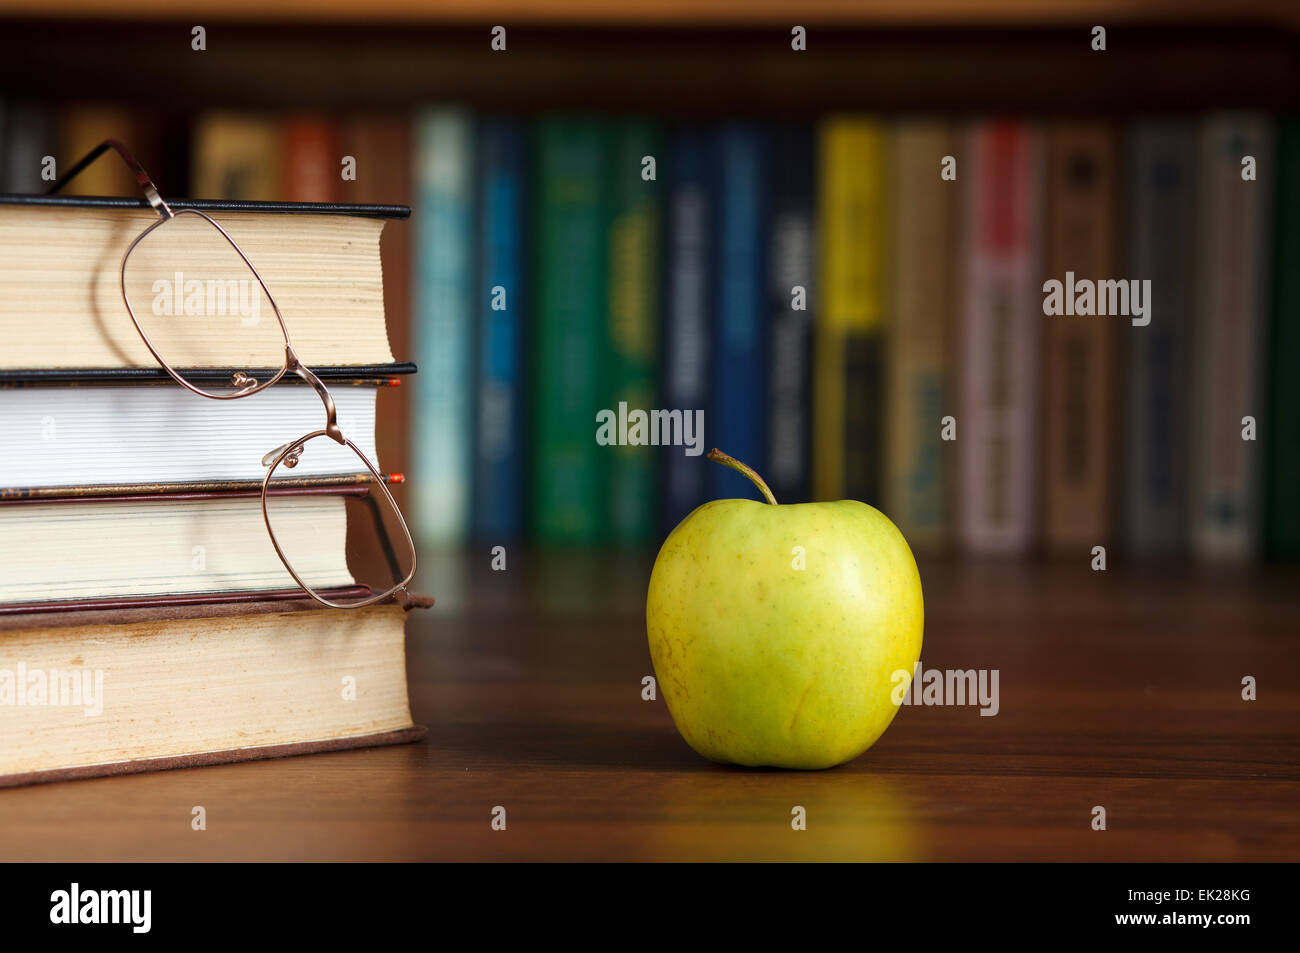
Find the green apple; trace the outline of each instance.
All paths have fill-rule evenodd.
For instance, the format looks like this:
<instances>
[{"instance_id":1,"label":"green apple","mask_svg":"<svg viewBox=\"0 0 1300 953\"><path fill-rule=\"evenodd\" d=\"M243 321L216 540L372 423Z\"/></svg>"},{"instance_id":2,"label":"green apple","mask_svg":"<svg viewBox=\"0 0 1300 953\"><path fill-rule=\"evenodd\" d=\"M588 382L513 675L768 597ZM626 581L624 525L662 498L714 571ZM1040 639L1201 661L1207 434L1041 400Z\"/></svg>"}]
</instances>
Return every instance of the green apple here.
<instances>
[{"instance_id":1,"label":"green apple","mask_svg":"<svg viewBox=\"0 0 1300 953\"><path fill-rule=\"evenodd\" d=\"M672 531L659 552L649 582L646 613L650 651L658 684L677 729L692 748L711 760L750 766L820 769L850 761L871 746L890 724L922 650L923 593L915 560L901 532L878 510L855 500L778 506L765 482L747 466L714 449L708 458L743 472L760 488L767 502L739 499L714 500L697 508Z\"/></svg>"}]
</instances>

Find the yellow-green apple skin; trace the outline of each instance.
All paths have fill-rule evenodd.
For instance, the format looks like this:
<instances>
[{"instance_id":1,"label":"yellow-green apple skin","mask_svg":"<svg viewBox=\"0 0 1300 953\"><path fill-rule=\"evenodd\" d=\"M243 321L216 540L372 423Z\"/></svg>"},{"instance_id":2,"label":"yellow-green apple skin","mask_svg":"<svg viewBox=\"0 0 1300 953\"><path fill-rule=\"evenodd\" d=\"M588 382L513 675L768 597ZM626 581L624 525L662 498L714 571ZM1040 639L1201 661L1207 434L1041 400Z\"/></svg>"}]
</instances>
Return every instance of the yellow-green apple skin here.
<instances>
[{"instance_id":1,"label":"yellow-green apple skin","mask_svg":"<svg viewBox=\"0 0 1300 953\"><path fill-rule=\"evenodd\" d=\"M922 583L910 548L895 525L876 509L856 501L780 505L728 498L701 505L673 530L658 554L649 583L646 612L650 652L660 690L679 733L696 752L714 761L747 765L820 770L852 760L869 748L893 721L903 692L893 674L905 671L908 682L922 651L923 615Z\"/></svg>"}]
</instances>

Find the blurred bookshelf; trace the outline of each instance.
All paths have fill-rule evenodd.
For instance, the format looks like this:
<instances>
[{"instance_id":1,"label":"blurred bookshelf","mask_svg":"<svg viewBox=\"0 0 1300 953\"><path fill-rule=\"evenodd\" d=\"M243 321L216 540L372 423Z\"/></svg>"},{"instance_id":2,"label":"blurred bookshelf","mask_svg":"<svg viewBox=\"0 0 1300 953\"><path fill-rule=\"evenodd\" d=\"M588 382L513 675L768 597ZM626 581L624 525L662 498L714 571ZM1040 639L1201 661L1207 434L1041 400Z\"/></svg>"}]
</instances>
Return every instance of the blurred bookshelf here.
<instances>
[{"instance_id":1,"label":"blurred bookshelf","mask_svg":"<svg viewBox=\"0 0 1300 953\"><path fill-rule=\"evenodd\" d=\"M650 116L664 137L680 124L795 124L817 131L827 116L866 116L891 128L894 121L933 116L953 128L1000 115L1048 125L1099 121L1117 138L1129 124L1153 117L1197 123L1221 111L1284 118L1300 110L1300 8L1288 2L1031 2L1027 0L752 3L741 6L717 0L621 3L569 0L549 4L402 3L217 2L189 4L183 13L162 2L0 3L0 103L38 103L57 115L101 105L138 123L137 151L160 185L177 193L196 188L200 127L211 114L250 114L281 128L293 117L307 116L340 126L374 116L405 120L415 149L428 109L448 107L474 125L483 117L511 116L527 136L525 180L535 188L535 125L559 114L592 117L595 123ZM411 168L390 183L366 182L368 200L414 204L413 222L389 225L384 250L419 256L420 222L441 199L420 195L419 171ZM419 360L418 274L388 292L394 356ZM384 470L415 470L414 485L397 489L404 506L419 515L421 476L408 442L390 423L379 448ZM394 418L420 427L422 382L380 397L403 405ZM465 521L457 529L430 533L436 543L483 540ZM579 533L554 541L597 548L618 541ZM653 532L631 534L633 548L654 547L664 530L657 520ZM500 23L508 29L507 51L492 50L489 30ZM1089 32L1095 24L1108 29L1105 52L1090 49ZM791 26L808 28L807 52L791 51ZM206 50L191 49L190 28L206 27ZM1113 207L1123 207L1122 171L1117 168ZM471 220L481 227L477 194L468 196ZM1038 540L1017 549L1025 553L1051 550ZM420 378L446 376L422 362ZM466 234L473 261L482 238ZM1116 263L1114 277L1129 277L1132 269ZM532 282L536 249L526 251ZM468 510L475 481L459 505ZM727 450L725 436L707 437Z\"/></svg>"}]
</instances>

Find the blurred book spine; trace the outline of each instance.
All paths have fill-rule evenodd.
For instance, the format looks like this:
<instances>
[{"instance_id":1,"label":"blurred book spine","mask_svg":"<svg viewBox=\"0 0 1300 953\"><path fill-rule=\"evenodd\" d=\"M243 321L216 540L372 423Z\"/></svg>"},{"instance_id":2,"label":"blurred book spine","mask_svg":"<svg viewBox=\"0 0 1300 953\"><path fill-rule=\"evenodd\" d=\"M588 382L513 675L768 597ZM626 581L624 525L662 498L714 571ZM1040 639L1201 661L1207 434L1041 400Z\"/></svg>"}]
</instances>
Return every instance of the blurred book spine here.
<instances>
[{"instance_id":1,"label":"blurred book spine","mask_svg":"<svg viewBox=\"0 0 1300 953\"><path fill-rule=\"evenodd\" d=\"M1128 318L1103 314L1121 299L1108 302L1101 283L1122 278L1114 273L1113 226L1115 195L1114 136L1105 123L1055 123L1046 134L1046 181L1045 278L1062 282L1064 294L1075 298L1061 314L1043 315L1043 444L1044 534L1047 547L1062 552L1074 552L1109 543L1112 511L1113 455L1112 449L1115 378L1114 356L1117 322ZM1086 283L1076 297L1072 276ZM1087 296L1095 288L1094 301Z\"/></svg>"},{"instance_id":2,"label":"blurred book spine","mask_svg":"<svg viewBox=\"0 0 1300 953\"><path fill-rule=\"evenodd\" d=\"M712 228L712 192L709 182L709 148L707 131L701 126L684 125L673 127L668 138L667 200L665 209L664 296L661 378L663 407L681 411L684 418L706 407L708 396L710 286L709 238ZM689 513L707 500L705 485L706 469L698 456L687 456L682 449L670 447L660 451L663 462L662 534L666 535Z\"/></svg>"},{"instance_id":3,"label":"blurred book spine","mask_svg":"<svg viewBox=\"0 0 1300 953\"><path fill-rule=\"evenodd\" d=\"M1042 149L1040 133L1023 122L997 120L975 126L966 142L966 180L963 237L965 268L960 353L962 380L957 418L960 461L960 533L965 546L978 553L1019 553L1033 544L1037 527L1039 330L1043 319L1038 256L1041 226Z\"/></svg>"},{"instance_id":4,"label":"blurred book spine","mask_svg":"<svg viewBox=\"0 0 1300 953\"><path fill-rule=\"evenodd\" d=\"M457 108L426 111L417 118L415 163L418 254L415 271L416 290L415 355L420 371L416 383L421 412L413 419L415 514L420 539L435 544L457 543L468 534L471 502L473 399L472 353L473 312L474 180L473 128L469 115Z\"/></svg>"},{"instance_id":5,"label":"blurred book spine","mask_svg":"<svg viewBox=\"0 0 1300 953\"><path fill-rule=\"evenodd\" d=\"M1261 486L1260 439L1249 435L1249 416L1257 423L1264 417L1262 375L1267 292L1266 279L1271 247L1271 187L1275 176L1274 131L1271 119L1249 114L1223 114L1202 121L1199 148L1199 244L1197 262L1195 358L1191 399L1194 428L1192 511L1190 521L1192 550L1202 559L1240 561L1254 556L1259 547ZM1247 179L1247 156L1254 159L1257 178Z\"/></svg>"},{"instance_id":6,"label":"blurred book spine","mask_svg":"<svg viewBox=\"0 0 1300 953\"><path fill-rule=\"evenodd\" d=\"M606 238L609 203L605 182L612 142L609 123L590 118L544 117L536 125L536 308L532 408L534 428L532 510L535 538L541 543L596 543L606 539L608 516L607 452L596 441L598 412L606 407L605 371L608 358L606 328L608 253Z\"/></svg>"},{"instance_id":7,"label":"blurred book spine","mask_svg":"<svg viewBox=\"0 0 1300 953\"><path fill-rule=\"evenodd\" d=\"M524 528L523 498L525 465L522 412L524 379L522 372L524 320L528 291L525 281L526 232L525 205L527 126L519 119L488 116L479 126L480 179L478 189L479 255L477 368L477 438L475 443L474 536L487 542L519 538Z\"/></svg>"},{"instance_id":8,"label":"blurred book spine","mask_svg":"<svg viewBox=\"0 0 1300 953\"><path fill-rule=\"evenodd\" d=\"M768 349L767 468L765 478L779 503L799 503L811 500L812 359L811 353L817 303L816 268L816 222L815 127L806 123L783 123L773 128L770 172L772 207L769 226L768 305L770 320Z\"/></svg>"},{"instance_id":9,"label":"blurred book spine","mask_svg":"<svg viewBox=\"0 0 1300 953\"><path fill-rule=\"evenodd\" d=\"M191 174L193 195L213 199L256 201L273 201L283 199L282 151L278 125L272 117L227 113L209 113L200 117L193 131L193 152L195 159Z\"/></svg>"},{"instance_id":10,"label":"blurred book spine","mask_svg":"<svg viewBox=\"0 0 1300 953\"><path fill-rule=\"evenodd\" d=\"M659 309L659 275L661 205L657 166L662 133L657 123L646 119L615 120L609 179L611 218L608 231L609 266L608 317L610 407L617 413L622 406L647 413L657 406L656 379ZM655 449L648 444L651 434L645 433L643 444L630 441L609 448L609 525L612 541L625 545L647 545L653 538L658 510Z\"/></svg>"},{"instance_id":11,"label":"blurred book spine","mask_svg":"<svg viewBox=\"0 0 1300 953\"><path fill-rule=\"evenodd\" d=\"M141 137L142 129L129 111L121 107L97 104L76 104L64 108L59 114L58 129L59 154L58 159L59 181L82 158L107 139L113 138L132 143L140 155L148 155L136 140ZM140 193L134 177L123 162L95 162L85 169L63 190L63 194L87 196L128 196Z\"/></svg>"},{"instance_id":12,"label":"blurred book spine","mask_svg":"<svg viewBox=\"0 0 1300 953\"><path fill-rule=\"evenodd\" d=\"M3 123L3 138L0 142L0 169L4 170L0 182L0 191L23 194L33 194L45 191L55 182L45 179L45 158L55 156L55 136L51 112L39 104L27 102L14 102L6 105Z\"/></svg>"},{"instance_id":13,"label":"blurred book spine","mask_svg":"<svg viewBox=\"0 0 1300 953\"><path fill-rule=\"evenodd\" d=\"M337 202L342 196L342 167L338 128L328 117L315 115L295 115L283 121L283 144L282 183L279 193L284 200L307 202Z\"/></svg>"},{"instance_id":14,"label":"blurred book spine","mask_svg":"<svg viewBox=\"0 0 1300 953\"><path fill-rule=\"evenodd\" d=\"M819 220L822 261L822 304L814 346L813 498L820 500L855 499L872 504L881 503L883 409L883 336L887 281L885 244L889 229L887 132L882 122L854 117L831 117L825 121L820 134L819 179Z\"/></svg>"},{"instance_id":15,"label":"blurred book spine","mask_svg":"<svg viewBox=\"0 0 1300 953\"><path fill-rule=\"evenodd\" d=\"M1270 381L1265 512L1267 516L1266 546L1271 556L1291 559L1300 558L1300 379L1300 199L1300 118L1290 117L1278 129L1278 159L1275 248L1273 259L1272 316L1270 344Z\"/></svg>"},{"instance_id":16,"label":"blurred book spine","mask_svg":"<svg viewBox=\"0 0 1300 953\"><path fill-rule=\"evenodd\" d=\"M1127 155L1126 223L1128 275L1151 280L1150 325L1123 330L1125 344L1126 412L1123 417L1122 447L1125 458L1121 513L1128 547L1136 554L1167 554L1182 549L1187 501L1188 422L1182 410L1190 394L1188 378L1191 337L1192 271L1195 242L1195 126L1188 121L1146 120L1129 129Z\"/></svg>"},{"instance_id":17,"label":"blurred book spine","mask_svg":"<svg viewBox=\"0 0 1300 953\"><path fill-rule=\"evenodd\" d=\"M713 170L717 211L713 229L714 313L710 351L708 430L711 443L762 473L766 472L766 435L762 409L766 395L766 351L767 331L765 289L766 252L764 242L767 202L766 166L769 158L766 130L754 123L724 123L716 132ZM741 474L719 465L708 469L707 485L710 498L756 498L759 494L753 484Z\"/></svg>"},{"instance_id":18,"label":"blurred book spine","mask_svg":"<svg viewBox=\"0 0 1300 953\"><path fill-rule=\"evenodd\" d=\"M930 120L908 120L897 128L893 142L893 315L888 356L888 396L886 512L916 549L938 549L946 543L951 530L951 467L942 433L944 417L952 414L952 352L955 327L959 182L941 177L945 158L958 154L955 132L949 123Z\"/></svg>"}]
</instances>

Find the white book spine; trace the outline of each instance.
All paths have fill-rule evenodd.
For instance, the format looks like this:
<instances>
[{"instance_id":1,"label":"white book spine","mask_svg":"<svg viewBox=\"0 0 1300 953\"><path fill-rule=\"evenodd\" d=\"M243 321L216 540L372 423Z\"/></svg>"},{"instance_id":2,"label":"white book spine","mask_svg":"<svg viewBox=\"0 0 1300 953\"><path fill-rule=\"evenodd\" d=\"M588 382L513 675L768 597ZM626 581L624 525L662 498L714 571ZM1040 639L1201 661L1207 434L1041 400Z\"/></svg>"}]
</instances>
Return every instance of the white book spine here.
<instances>
[{"instance_id":1,"label":"white book spine","mask_svg":"<svg viewBox=\"0 0 1300 953\"><path fill-rule=\"evenodd\" d=\"M1031 126L1000 124L980 124L969 132L965 152L972 160L965 171L963 242L964 275L960 343L960 410L956 424L960 469L959 528L963 544L972 551L988 553L1019 553L1031 546L1039 525L1038 458L1038 360L1042 310L1038 255L1042 223L1042 135Z\"/></svg>"},{"instance_id":2,"label":"white book spine","mask_svg":"<svg viewBox=\"0 0 1300 953\"><path fill-rule=\"evenodd\" d=\"M1209 560L1243 561L1255 556L1259 546L1262 442L1249 436L1248 416L1259 429L1264 419L1262 379L1267 288L1267 263L1270 258L1274 131L1271 119L1243 114L1207 118L1200 129L1198 198L1202 214L1198 230L1195 345L1191 392L1193 431L1193 457L1190 525L1193 553ZM1254 162L1254 179L1247 178L1251 158Z\"/></svg>"}]
</instances>

